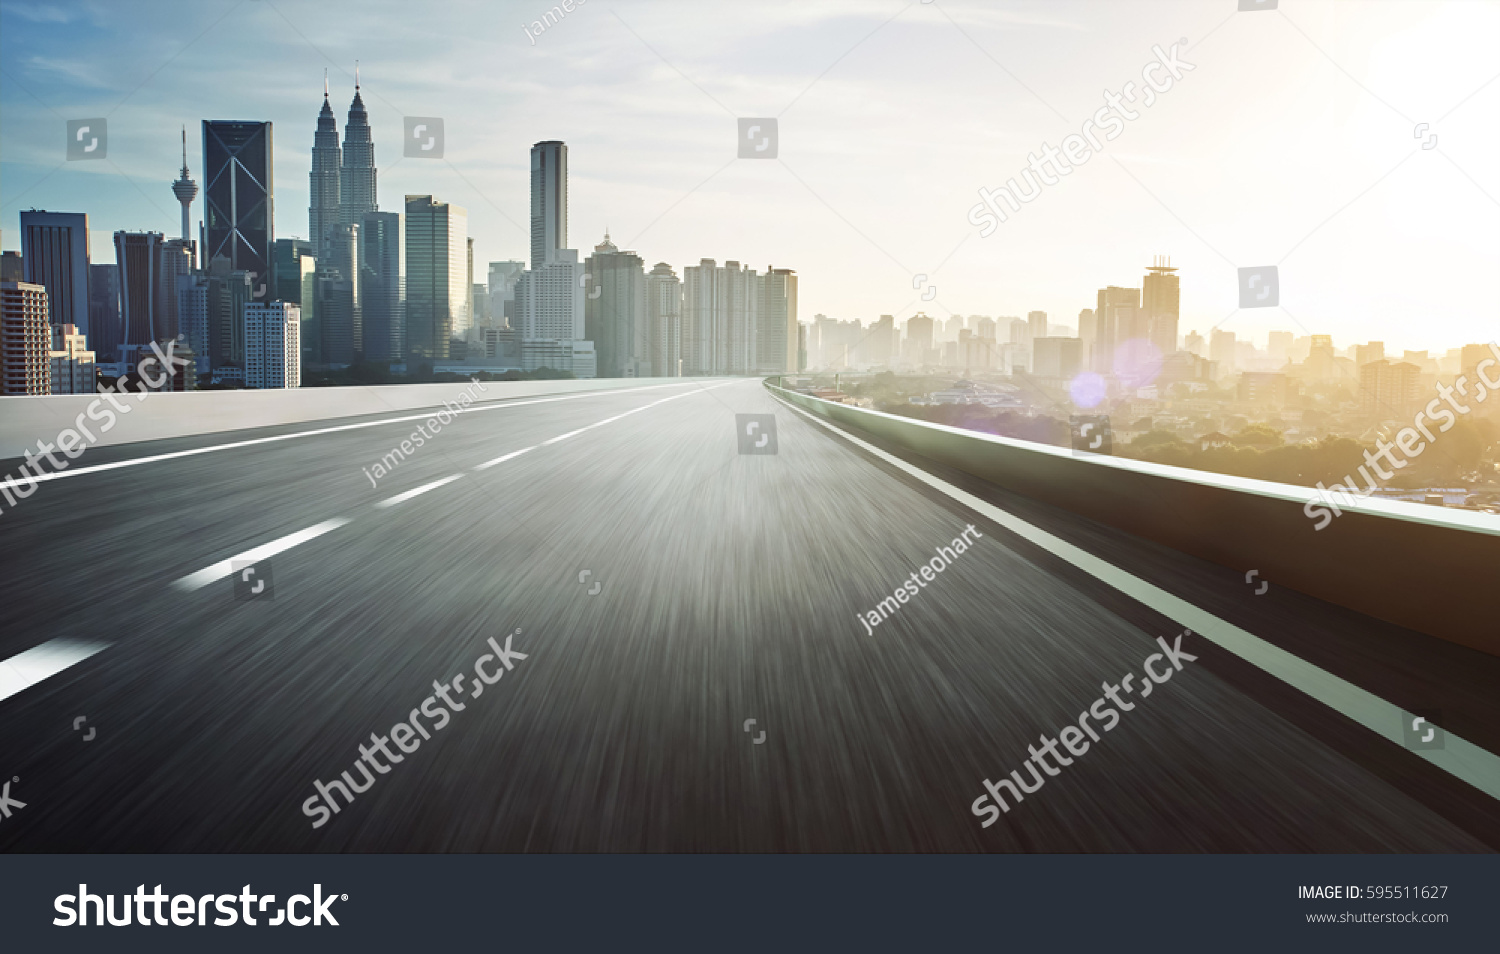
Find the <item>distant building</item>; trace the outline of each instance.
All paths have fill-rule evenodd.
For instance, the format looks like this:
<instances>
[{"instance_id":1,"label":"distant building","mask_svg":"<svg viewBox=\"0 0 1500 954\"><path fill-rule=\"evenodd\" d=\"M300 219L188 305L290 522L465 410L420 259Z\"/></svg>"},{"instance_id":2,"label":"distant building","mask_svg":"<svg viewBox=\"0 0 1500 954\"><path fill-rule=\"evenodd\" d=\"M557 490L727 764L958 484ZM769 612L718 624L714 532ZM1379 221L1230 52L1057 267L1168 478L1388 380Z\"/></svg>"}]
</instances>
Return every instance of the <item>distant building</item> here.
<instances>
[{"instance_id":1,"label":"distant building","mask_svg":"<svg viewBox=\"0 0 1500 954\"><path fill-rule=\"evenodd\" d=\"M377 211L377 171L375 165L374 146L366 108L361 97L358 68L356 64L355 93L347 115L338 181L338 201L339 223L345 225L362 225L369 214Z\"/></svg>"},{"instance_id":2,"label":"distant building","mask_svg":"<svg viewBox=\"0 0 1500 954\"><path fill-rule=\"evenodd\" d=\"M1222 378L1231 375L1237 367L1236 360L1236 335L1233 331L1215 330L1212 333L1209 356L1215 365L1217 374Z\"/></svg>"},{"instance_id":3,"label":"distant building","mask_svg":"<svg viewBox=\"0 0 1500 954\"><path fill-rule=\"evenodd\" d=\"M1027 313L1027 321L1030 338L1033 343L1038 339L1048 337L1048 324L1047 313L1043 311L1032 311Z\"/></svg>"},{"instance_id":4,"label":"distant building","mask_svg":"<svg viewBox=\"0 0 1500 954\"><path fill-rule=\"evenodd\" d=\"M20 253L15 251L4 251L0 256L0 282L21 282L25 281L23 260Z\"/></svg>"},{"instance_id":5,"label":"distant building","mask_svg":"<svg viewBox=\"0 0 1500 954\"><path fill-rule=\"evenodd\" d=\"M568 154L567 145L560 141L546 141L535 143L530 152L531 186L530 208L531 248L530 266L534 270L552 261L554 253L568 248L567 221L568 208L567 201Z\"/></svg>"},{"instance_id":6,"label":"distant building","mask_svg":"<svg viewBox=\"0 0 1500 954\"><path fill-rule=\"evenodd\" d=\"M713 259L702 259L698 265L685 267L683 280L682 341L684 375L753 374L754 326L762 284L754 270L732 260L719 267Z\"/></svg>"},{"instance_id":7,"label":"distant building","mask_svg":"<svg viewBox=\"0 0 1500 954\"><path fill-rule=\"evenodd\" d=\"M1141 300L1140 289L1109 286L1098 291L1095 313L1095 345L1093 349L1093 371L1106 375L1113 371L1115 351L1124 341L1145 336L1138 332L1137 323Z\"/></svg>"},{"instance_id":8,"label":"distant building","mask_svg":"<svg viewBox=\"0 0 1500 954\"><path fill-rule=\"evenodd\" d=\"M1355 367L1362 367L1367 364L1385 359L1384 342L1369 342L1369 344L1355 345Z\"/></svg>"},{"instance_id":9,"label":"distant building","mask_svg":"<svg viewBox=\"0 0 1500 954\"><path fill-rule=\"evenodd\" d=\"M52 336L46 288L40 284L24 282L0 282L0 395L45 395L51 393L51 384L49 355Z\"/></svg>"},{"instance_id":10,"label":"distant building","mask_svg":"<svg viewBox=\"0 0 1500 954\"><path fill-rule=\"evenodd\" d=\"M366 213L359 223L360 263L360 296L362 316L362 345L365 358L372 361L400 361L404 357L405 289L402 275L405 235L401 213L372 211Z\"/></svg>"},{"instance_id":11,"label":"distant building","mask_svg":"<svg viewBox=\"0 0 1500 954\"><path fill-rule=\"evenodd\" d=\"M1394 363L1383 359L1359 367L1359 395L1361 416L1368 420L1406 421L1413 415L1418 404L1418 389L1420 370L1416 365L1405 362Z\"/></svg>"},{"instance_id":12,"label":"distant building","mask_svg":"<svg viewBox=\"0 0 1500 954\"><path fill-rule=\"evenodd\" d=\"M761 284L754 322L755 353L753 367L754 373L773 374L798 370L797 345L797 277L793 269L768 267L760 279ZM895 352L896 332L893 316L882 315L880 321L888 326L890 347L886 362L890 366Z\"/></svg>"},{"instance_id":13,"label":"distant building","mask_svg":"<svg viewBox=\"0 0 1500 954\"><path fill-rule=\"evenodd\" d=\"M465 328L468 323L464 310L468 298L467 277L467 212L460 207L436 200L430 195L408 195L405 200L406 314L405 358L447 358L455 329Z\"/></svg>"},{"instance_id":14,"label":"distant building","mask_svg":"<svg viewBox=\"0 0 1500 954\"><path fill-rule=\"evenodd\" d=\"M89 330L87 334L88 342L100 360L112 360L116 358L124 335L120 306L119 270L116 264L90 264L89 269Z\"/></svg>"},{"instance_id":15,"label":"distant building","mask_svg":"<svg viewBox=\"0 0 1500 954\"><path fill-rule=\"evenodd\" d=\"M488 284L487 288L492 315L495 324L518 328L518 320L515 304L515 287L525 269L525 262L509 260L489 263Z\"/></svg>"},{"instance_id":16,"label":"distant building","mask_svg":"<svg viewBox=\"0 0 1500 954\"><path fill-rule=\"evenodd\" d=\"M640 256L631 251L621 251L610 240L607 230L604 239L584 262L584 338L593 342L597 357L598 377L638 377L651 375L650 334L644 265Z\"/></svg>"},{"instance_id":17,"label":"distant building","mask_svg":"<svg viewBox=\"0 0 1500 954\"><path fill-rule=\"evenodd\" d=\"M96 379L95 354L87 348L86 337L73 325L52 326L52 341L49 353L50 375L50 394L94 394Z\"/></svg>"},{"instance_id":18,"label":"distant building","mask_svg":"<svg viewBox=\"0 0 1500 954\"><path fill-rule=\"evenodd\" d=\"M31 210L20 212L22 262L25 282L46 287L49 311L49 323L54 325L73 324L87 336L92 335L89 320L89 232L88 215L81 213L60 213Z\"/></svg>"},{"instance_id":19,"label":"distant building","mask_svg":"<svg viewBox=\"0 0 1500 954\"><path fill-rule=\"evenodd\" d=\"M330 229L340 223L340 183L342 162L336 120L330 104L326 75L324 101L318 115L309 175L310 183L309 234L316 248L320 262L325 258Z\"/></svg>"},{"instance_id":20,"label":"distant building","mask_svg":"<svg viewBox=\"0 0 1500 954\"><path fill-rule=\"evenodd\" d=\"M300 310L297 305L283 302L251 302L245 306L245 330L246 352L244 371L244 385L249 388L300 388Z\"/></svg>"},{"instance_id":21,"label":"distant building","mask_svg":"<svg viewBox=\"0 0 1500 954\"><path fill-rule=\"evenodd\" d=\"M1070 379L1078 375L1082 369L1082 343L1080 339L1064 337L1042 337L1033 340L1033 374L1042 378Z\"/></svg>"},{"instance_id":22,"label":"distant building","mask_svg":"<svg viewBox=\"0 0 1500 954\"><path fill-rule=\"evenodd\" d=\"M120 295L123 331L122 346L143 345L166 337L163 281L167 272L163 264L163 234L158 232L119 232L114 233L115 252L120 278Z\"/></svg>"},{"instance_id":23,"label":"distant building","mask_svg":"<svg viewBox=\"0 0 1500 954\"><path fill-rule=\"evenodd\" d=\"M1242 403L1260 406L1279 407L1287 406L1295 392L1295 384L1285 373L1245 371L1241 374L1237 386L1237 398Z\"/></svg>"},{"instance_id":24,"label":"distant building","mask_svg":"<svg viewBox=\"0 0 1500 954\"><path fill-rule=\"evenodd\" d=\"M1177 345L1180 299L1180 281L1175 268L1170 266L1168 259L1158 257L1147 271L1141 291L1141 310L1145 322L1144 335L1155 347L1162 356L1178 351Z\"/></svg>"},{"instance_id":25,"label":"distant building","mask_svg":"<svg viewBox=\"0 0 1500 954\"><path fill-rule=\"evenodd\" d=\"M646 317L649 327L649 341L652 375L662 377L674 377L682 375L682 285L671 266L663 261L655 265L646 279Z\"/></svg>"}]
</instances>

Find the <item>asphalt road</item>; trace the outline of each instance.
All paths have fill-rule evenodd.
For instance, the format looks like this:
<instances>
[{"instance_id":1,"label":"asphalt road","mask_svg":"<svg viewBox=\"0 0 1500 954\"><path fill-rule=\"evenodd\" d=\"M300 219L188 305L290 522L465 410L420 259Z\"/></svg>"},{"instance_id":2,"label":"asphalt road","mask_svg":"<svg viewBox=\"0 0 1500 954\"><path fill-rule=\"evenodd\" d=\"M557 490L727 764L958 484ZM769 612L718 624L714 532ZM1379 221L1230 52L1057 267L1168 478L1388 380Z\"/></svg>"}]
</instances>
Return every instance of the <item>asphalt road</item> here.
<instances>
[{"instance_id":1,"label":"asphalt road","mask_svg":"<svg viewBox=\"0 0 1500 954\"><path fill-rule=\"evenodd\" d=\"M1182 629L773 400L756 380L724 380L469 411L372 486L365 473L420 423L394 423L154 462L52 481L0 518L0 660L55 640L109 643L107 648L0 702L0 779L24 806L0 822L0 851L1105 851L1482 851L1500 849L1492 800L1191 634L1182 649L1199 655L1047 784L986 829L970 810L984 782L1019 768L1043 732L1051 736ZM1442 706L1451 730L1500 752L1500 660L1279 590L1258 596L1236 574L945 474L991 501L1403 707ZM353 800L316 829L303 804L358 760L359 752L464 673L445 726L419 714L429 736ZM235 599L232 572L190 589L220 562L313 527L332 527L268 557L271 598ZM858 620L972 523L974 545L872 633ZM90 450L82 466L301 430L303 426ZM735 414L775 414L777 454L740 454ZM474 697L474 663L509 636L522 660ZM379 503L452 476L457 478L384 507Z\"/></svg>"}]
</instances>

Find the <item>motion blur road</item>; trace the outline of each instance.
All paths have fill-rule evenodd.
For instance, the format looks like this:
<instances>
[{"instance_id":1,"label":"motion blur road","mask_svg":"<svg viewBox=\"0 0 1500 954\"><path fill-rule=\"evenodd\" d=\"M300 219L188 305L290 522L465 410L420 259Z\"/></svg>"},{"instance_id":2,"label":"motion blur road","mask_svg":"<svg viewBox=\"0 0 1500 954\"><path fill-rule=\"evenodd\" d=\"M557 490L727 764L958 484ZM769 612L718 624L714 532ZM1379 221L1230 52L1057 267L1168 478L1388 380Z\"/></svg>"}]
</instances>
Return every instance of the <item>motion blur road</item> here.
<instances>
[{"instance_id":1,"label":"motion blur road","mask_svg":"<svg viewBox=\"0 0 1500 954\"><path fill-rule=\"evenodd\" d=\"M758 380L727 379L524 401L466 412L372 487L364 473L418 426L408 420L54 479L0 517L5 594L0 604L0 659L61 639L110 645L0 702L0 777L24 806L0 823L0 851L1482 851L1500 848L1494 800L1198 636L1183 639L1191 662L1045 786L986 829L970 809L984 784L1021 768L1029 746L1055 733L1183 628L773 398ZM951 473L934 474L1403 708L1442 708L1447 729L1500 753L1500 660L1276 588L1259 595L1240 572L1195 560ZM466 708L319 829L301 805L429 696L515 631L512 647L528 657L478 697L457 693ZM971 523L982 538L872 634L858 620ZM236 600L231 574L201 572L253 549L339 519L345 522L268 557L273 599ZM351 422L345 420L89 450L74 468ZM740 454L735 413L775 414L777 454ZM385 506L376 505L448 477L458 478Z\"/></svg>"}]
</instances>

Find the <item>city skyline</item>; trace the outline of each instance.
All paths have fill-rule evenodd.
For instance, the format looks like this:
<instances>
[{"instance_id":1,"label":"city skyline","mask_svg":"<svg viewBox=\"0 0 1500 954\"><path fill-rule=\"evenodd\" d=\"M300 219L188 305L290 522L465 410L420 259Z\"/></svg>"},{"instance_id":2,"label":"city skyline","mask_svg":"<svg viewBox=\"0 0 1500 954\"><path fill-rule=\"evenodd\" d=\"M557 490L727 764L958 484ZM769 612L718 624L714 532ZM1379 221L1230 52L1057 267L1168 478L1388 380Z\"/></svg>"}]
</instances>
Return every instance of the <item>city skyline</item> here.
<instances>
[{"instance_id":1,"label":"city skyline","mask_svg":"<svg viewBox=\"0 0 1500 954\"><path fill-rule=\"evenodd\" d=\"M881 314L1027 314L1075 315L1105 285L1134 285L1146 256L1169 253L1182 278L1180 333L1222 326L1260 342L1273 329L1440 352L1484 337L1496 319L1481 271L1500 251L1488 221L1500 184L1484 162L1496 135L1481 122L1500 88L1462 70L1463 55L1427 52L1419 41L1440 32L1461 46L1483 33L1494 12L1459 4L1407 13L1387 9L1355 21L1336 8L1298 12L1298 27L1315 35L1327 58L1277 17L1227 19L1193 5L1090 7L1090 30L1064 12L1027 5L1008 11L913 8L840 7L728 21L744 49L652 4L571 17L530 44L499 30L499 43L516 55L433 71L427 35L382 37L394 9L377 4L355 24L316 10L297 10L290 25L273 10L213 6L170 27L122 22L114 11L61 7L47 15L6 7L6 47L19 79L0 96L12 132L0 157L6 183L0 246L18 248L13 216L24 208L88 212L94 231L179 231L165 188L180 163L180 125L218 116L252 117L284 126L273 147L282 169L279 237L299 236L309 132L316 120L318 74L328 67L335 98L353 93L357 58L382 174L379 206L399 209L406 194L435 194L470 209L477 262L528 259L527 149L537 141L566 140L575 153L570 202L575 234L596 237L609 225L620 245L682 270L705 256L759 264L794 260L802 277L800 312L874 321ZM1196 70L1119 139L1118 152L1051 187L987 238L964 219L977 188L995 185L1068 127L1094 105L1098 87L1119 87L1181 23ZM140 30L169 64L123 99L106 72L124 64L72 30L69 50L56 48L56 21L106 26L118 38ZM110 162L57 164L62 116L110 116ZM734 118L720 99L744 116L781 112L778 163L733 159ZM1235 311L1234 265L1281 261L1284 307ZM946 84L896 88L939 58L982 95L992 117L919 95L947 90ZM1295 79L1258 77L1252 99L1225 97L1260 66L1241 54L1277 28ZM444 160L401 157L402 115L445 116ZM568 71L604 43L625 38L640 54L613 62L609 92L585 94L599 67ZM253 61L232 49L238 33L297 30L318 46L278 45ZM1057 75L1044 53L1065 49L1099 64L1088 76ZM1442 129L1437 150L1423 151L1394 110ZM1333 104L1317 117L1297 108L1297 83ZM769 42L789 30L800 38L796 57L770 55ZM892 102L855 123L846 113L878 92ZM558 88L534 97L539 68ZM891 137L900 107L911 142ZM1253 136L1249 127L1276 119L1275 135ZM190 82L195 71L213 70L224 82ZM776 95L748 89L752 75Z\"/></svg>"}]
</instances>

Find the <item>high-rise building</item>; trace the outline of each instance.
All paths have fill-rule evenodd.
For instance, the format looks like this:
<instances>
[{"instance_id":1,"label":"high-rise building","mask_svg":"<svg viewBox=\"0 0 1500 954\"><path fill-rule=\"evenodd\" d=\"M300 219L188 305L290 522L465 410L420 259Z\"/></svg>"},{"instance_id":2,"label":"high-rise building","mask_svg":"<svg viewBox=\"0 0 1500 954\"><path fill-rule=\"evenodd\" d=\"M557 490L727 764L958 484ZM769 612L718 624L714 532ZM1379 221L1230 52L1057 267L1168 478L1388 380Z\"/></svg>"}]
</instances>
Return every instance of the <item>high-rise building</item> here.
<instances>
[{"instance_id":1,"label":"high-rise building","mask_svg":"<svg viewBox=\"0 0 1500 954\"><path fill-rule=\"evenodd\" d=\"M346 225L361 225L369 213L377 211L377 171L375 166L374 147L367 112L360 93L359 69L356 63L355 93L348 112L342 151L342 163L338 178L339 192L339 223Z\"/></svg>"},{"instance_id":2,"label":"high-rise building","mask_svg":"<svg viewBox=\"0 0 1500 954\"><path fill-rule=\"evenodd\" d=\"M1221 379L1232 375L1236 368L1236 336L1234 332L1222 330L1212 330L1211 337L1209 355L1210 360L1215 364L1215 373Z\"/></svg>"},{"instance_id":3,"label":"high-rise building","mask_svg":"<svg viewBox=\"0 0 1500 954\"><path fill-rule=\"evenodd\" d=\"M302 361L304 365L321 363L321 328L317 320L316 305L318 289L316 251L312 242L296 238L275 239L272 251L272 279L267 300L288 302L298 304L301 316L300 338L303 349Z\"/></svg>"},{"instance_id":4,"label":"high-rise building","mask_svg":"<svg viewBox=\"0 0 1500 954\"><path fill-rule=\"evenodd\" d=\"M323 256L319 259L319 292L317 306L321 336L320 346L322 363L334 367L348 366L358 361L363 352L363 318L360 274L361 270L359 226L335 224L328 226Z\"/></svg>"},{"instance_id":5,"label":"high-rise building","mask_svg":"<svg viewBox=\"0 0 1500 954\"><path fill-rule=\"evenodd\" d=\"M1290 361L1293 347L1294 336L1291 332L1281 331L1271 331L1268 335L1268 342L1267 351L1270 358L1279 366L1283 366Z\"/></svg>"},{"instance_id":6,"label":"high-rise building","mask_svg":"<svg viewBox=\"0 0 1500 954\"><path fill-rule=\"evenodd\" d=\"M551 261L554 253L567 248L567 145L560 141L545 141L534 144L530 152L531 172L531 253L530 266L534 270Z\"/></svg>"},{"instance_id":7,"label":"high-rise building","mask_svg":"<svg viewBox=\"0 0 1500 954\"><path fill-rule=\"evenodd\" d=\"M171 239L162 243L162 275L160 285L160 305L157 326L159 330L158 338L174 338L180 333L177 297L175 292L180 278L191 275L194 269L195 243L184 239Z\"/></svg>"},{"instance_id":8,"label":"high-rise building","mask_svg":"<svg viewBox=\"0 0 1500 954\"><path fill-rule=\"evenodd\" d=\"M1036 339L1048 337L1048 323L1046 311L1030 311L1027 315L1027 321L1033 346Z\"/></svg>"},{"instance_id":9,"label":"high-rise building","mask_svg":"<svg viewBox=\"0 0 1500 954\"><path fill-rule=\"evenodd\" d=\"M90 264L89 269L89 327L92 331L87 335L90 346L101 360L114 360L123 339L123 326L121 321L118 266L114 264Z\"/></svg>"},{"instance_id":10,"label":"high-rise building","mask_svg":"<svg viewBox=\"0 0 1500 954\"><path fill-rule=\"evenodd\" d=\"M1184 350L1197 356L1202 357L1206 357L1206 345L1204 337L1200 335L1194 330L1184 337Z\"/></svg>"},{"instance_id":11,"label":"high-rise building","mask_svg":"<svg viewBox=\"0 0 1500 954\"><path fill-rule=\"evenodd\" d=\"M497 325L503 324L513 328L518 328L519 320L515 307L515 287L525 269L525 262L511 261L489 262L488 283L488 295L494 320Z\"/></svg>"},{"instance_id":12,"label":"high-rise building","mask_svg":"<svg viewBox=\"0 0 1500 954\"><path fill-rule=\"evenodd\" d=\"M244 314L245 334L245 360L244 381L246 388L300 388L300 316L298 306L292 303L274 301L270 302L252 302L246 305Z\"/></svg>"},{"instance_id":13,"label":"high-rise building","mask_svg":"<svg viewBox=\"0 0 1500 954\"><path fill-rule=\"evenodd\" d=\"M1140 308L1140 289L1108 286L1098 291L1095 313L1095 333L1092 370L1103 375L1113 372L1116 348L1125 341L1135 337L1137 314Z\"/></svg>"},{"instance_id":14,"label":"high-rise building","mask_svg":"<svg viewBox=\"0 0 1500 954\"><path fill-rule=\"evenodd\" d=\"M1027 321L1017 318L1002 319L1008 328L1009 342L1014 344L1027 351L1031 348L1032 342L1031 326Z\"/></svg>"},{"instance_id":15,"label":"high-rise building","mask_svg":"<svg viewBox=\"0 0 1500 954\"><path fill-rule=\"evenodd\" d=\"M405 292L402 274L405 237L401 213L372 211L366 213L360 223L360 238L362 337L365 359L373 361L400 361L404 354Z\"/></svg>"},{"instance_id":16,"label":"high-rise building","mask_svg":"<svg viewBox=\"0 0 1500 954\"><path fill-rule=\"evenodd\" d=\"M702 259L698 265L684 268L682 321L684 375L748 374L754 371L754 325L759 306L761 284L754 270L729 260L719 267L713 259Z\"/></svg>"},{"instance_id":17,"label":"high-rise building","mask_svg":"<svg viewBox=\"0 0 1500 954\"><path fill-rule=\"evenodd\" d=\"M986 316L971 316L973 320L973 328L971 329L976 336L993 340L998 340L998 324L995 320Z\"/></svg>"},{"instance_id":18,"label":"high-rise building","mask_svg":"<svg viewBox=\"0 0 1500 954\"><path fill-rule=\"evenodd\" d=\"M466 323L464 327L455 329L456 336L464 334L475 324L475 302L473 294L474 284L474 240L472 236L466 239L465 308L464 312Z\"/></svg>"},{"instance_id":19,"label":"high-rise building","mask_svg":"<svg viewBox=\"0 0 1500 954\"><path fill-rule=\"evenodd\" d=\"M195 374L207 377L211 374L212 340L210 331L209 294L209 277L201 271L177 279L176 292L179 335L185 335L188 347L194 352Z\"/></svg>"},{"instance_id":20,"label":"high-rise building","mask_svg":"<svg viewBox=\"0 0 1500 954\"><path fill-rule=\"evenodd\" d=\"M1081 369L1088 369L1093 367L1093 355L1097 332L1095 313L1094 309L1082 309L1079 314L1078 323L1078 336L1081 342Z\"/></svg>"},{"instance_id":21,"label":"high-rise building","mask_svg":"<svg viewBox=\"0 0 1500 954\"><path fill-rule=\"evenodd\" d=\"M47 291L50 325L72 324L81 329L86 336L92 336L88 319L89 241L88 216L82 213L58 213L30 210L20 212L21 239L24 282L43 286Z\"/></svg>"},{"instance_id":22,"label":"high-rise building","mask_svg":"<svg viewBox=\"0 0 1500 954\"><path fill-rule=\"evenodd\" d=\"M207 277L207 306L209 365L214 376L219 378L225 369L234 369L236 380L243 381L242 372L245 352L244 311L246 305L264 298L255 296L256 287L249 271L233 269L227 257L217 256L209 262Z\"/></svg>"},{"instance_id":23,"label":"high-rise building","mask_svg":"<svg viewBox=\"0 0 1500 954\"><path fill-rule=\"evenodd\" d=\"M186 155L185 125L182 130L182 152L183 162L178 179L172 183L172 189L175 197L181 205L181 229L180 240L192 247L194 242L190 208L198 192L198 187L189 174ZM190 269L196 266L196 262L189 262Z\"/></svg>"},{"instance_id":24,"label":"high-rise building","mask_svg":"<svg viewBox=\"0 0 1500 954\"><path fill-rule=\"evenodd\" d=\"M1367 420L1409 422L1418 405L1418 388L1421 370L1414 364L1381 359L1358 368L1359 383L1360 415Z\"/></svg>"},{"instance_id":25,"label":"high-rise building","mask_svg":"<svg viewBox=\"0 0 1500 954\"><path fill-rule=\"evenodd\" d=\"M49 355L52 336L46 288L40 284L24 282L0 282L0 395L45 395L51 393L51 384Z\"/></svg>"},{"instance_id":26,"label":"high-rise building","mask_svg":"<svg viewBox=\"0 0 1500 954\"><path fill-rule=\"evenodd\" d=\"M791 372L798 369L797 346L797 277L794 270L769 266L760 278L761 286L758 297L758 309L755 315L755 362L753 370L757 373L768 374ZM892 365L896 340L894 316L885 315L880 320L889 322L892 351L887 357L887 366Z\"/></svg>"},{"instance_id":27,"label":"high-rise building","mask_svg":"<svg viewBox=\"0 0 1500 954\"><path fill-rule=\"evenodd\" d=\"M1169 259L1158 257L1147 270L1141 291L1141 310L1145 326L1144 335L1162 356L1178 351L1177 343L1180 301L1180 277L1175 274L1177 269L1170 266Z\"/></svg>"},{"instance_id":28,"label":"high-rise building","mask_svg":"<svg viewBox=\"0 0 1500 954\"><path fill-rule=\"evenodd\" d=\"M163 279L166 273L163 261L163 234L158 232L119 232L113 234L120 279L120 295L123 331L122 346L143 346L167 337L165 324Z\"/></svg>"},{"instance_id":29,"label":"high-rise building","mask_svg":"<svg viewBox=\"0 0 1500 954\"><path fill-rule=\"evenodd\" d=\"M274 240L274 205L273 128L270 122L204 120L202 125L204 156L204 243L200 251L202 261L210 265L215 257L225 257L231 270L246 271L262 299L270 276L271 247Z\"/></svg>"},{"instance_id":30,"label":"high-rise building","mask_svg":"<svg viewBox=\"0 0 1500 954\"><path fill-rule=\"evenodd\" d=\"M21 254L16 251L5 251L0 253L0 281L15 282L25 281L24 266Z\"/></svg>"},{"instance_id":31,"label":"high-rise building","mask_svg":"<svg viewBox=\"0 0 1500 954\"><path fill-rule=\"evenodd\" d=\"M462 208L436 200L430 195L410 195L405 197L406 316L405 356L411 358L447 359L454 329L468 326L467 316L463 313L467 296L467 214Z\"/></svg>"},{"instance_id":32,"label":"high-rise building","mask_svg":"<svg viewBox=\"0 0 1500 954\"><path fill-rule=\"evenodd\" d=\"M342 163L336 119L330 105L327 78L325 73L325 97L318 116L312 151L312 163L309 175L310 183L309 227L311 240L317 250L320 264L325 257L330 229L341 222L341 169Z\"/></svg>"},{"instance_id":33,"label":"high-rise building","mask_svg":"<svg viewBox=\"0 0 1500 954\"><path fill-rule=\"evenodd\" d=\"M74 325L51 326L52 340L49 354L50 376L50 394L94 394L96 381L95 354L87 348L86 338Z\"/></svg>"},{"instance_id":34,"label":"high-rise building","mask_svg":"<svg viewBox=\"0 0 1500 954\"><path fill-rule=\"evenodd\" d=\"M671 266L663 262L655 265L646 279L646 317L649 327L649 342L651 358L651 372L652 376L673 377L682 375L682 285Z\"/></svg>"},{"instance_id":35,"label":"high-rise building","mask_svg":"<svg viewBox=\"0 0 1500 954\"><path fill-rule=\"evenodd\" d=\"M554 251L548 263L524 271L515 286L516 308L522 339L563 341L587 340L584 330L586 292L585 285L585 265L578 260L577 250L564 249Z\"/></svg>"},{"instance_id":36,"label":"high-rise building","mask_svg":"<svg viewBox=\"0 0 1500 954\"><path fill-rule=\"evenodd\" d=\"M594 253L585 260L584 338L595 343L598 377L638 377L651 375L650 330L647 307L647 293L643 261L635 252L620 250L611 242L607 230L603 241L594 247Z\"/></svg>"},{"instance_id":37,"label":"high-rise building","mask_svg":"<svg viewBox=\"0 0 1500 954\"><path fill-rule=\"evenodd\" d=\"M935 363L934 346L934 329L936 322L924 313L918 312L906 322L906 339L904 357L912 365L920 367L924 365Z\"/></svg>"}]
</instances>

